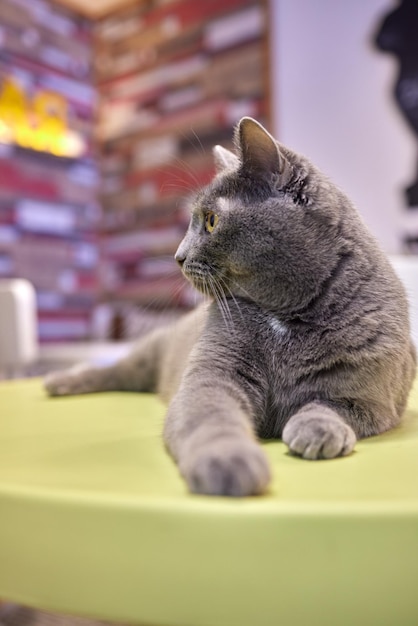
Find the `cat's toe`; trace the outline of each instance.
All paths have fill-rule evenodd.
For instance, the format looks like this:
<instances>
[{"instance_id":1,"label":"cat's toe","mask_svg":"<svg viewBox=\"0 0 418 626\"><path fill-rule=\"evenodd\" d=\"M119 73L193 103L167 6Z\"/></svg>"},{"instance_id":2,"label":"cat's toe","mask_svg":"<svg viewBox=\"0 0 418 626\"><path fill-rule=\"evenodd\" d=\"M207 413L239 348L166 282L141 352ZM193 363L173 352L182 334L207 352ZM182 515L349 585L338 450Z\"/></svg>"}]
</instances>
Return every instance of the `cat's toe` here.
<instances>
[{"instance_id":1,"label":"cat's toe","mask_svg":"<svg viewBox=\"0 0 418 626\"><path fill-rule=\"evenodd\" d=\"M356 442L356 437L352 429L342 419L335 415L321 415L319 408L317 414L297 414L290 418L283 431L282 438L289 448L290 452L309 460L328 459L347 455L352 452Z\"/></svg>"},{"instance_id":2,"label":"cat's toe","mask_svg":"<svg viewBox=\"0 0 418 626\"><path fill-rule=\"evenodd\" d=\"M53 372L46 375L43 381L45 389L50 396L60 396L78 394L84 392L83 379L70 370L66 370L64 371Z\"/></svg>"},{"instance_id":3,"label":"cat's toe","mask_svg":"<svg viewBox=\"0 0 418 626\"><path fill-rule=\"evenodd\" d=\"M254 442L230 440L224 440L201 447L181 463L180 469L191 491L198 494L240 497L258 495L264 492L270 480L270 470L268 462L262 449Z\"/></svg>"},{"instance_id":4,"label":"cat's toe","mask_svg":"<svg viewBox=\"0 0 418 626\"><path fill-rule=\"evenodd\" d=\"M43 381L44 387L47 392L50 396L54 396L67 395L71 393L71 383L70 376L62 372L53 372L45 376Z\"/></svg>"}]
</instances>

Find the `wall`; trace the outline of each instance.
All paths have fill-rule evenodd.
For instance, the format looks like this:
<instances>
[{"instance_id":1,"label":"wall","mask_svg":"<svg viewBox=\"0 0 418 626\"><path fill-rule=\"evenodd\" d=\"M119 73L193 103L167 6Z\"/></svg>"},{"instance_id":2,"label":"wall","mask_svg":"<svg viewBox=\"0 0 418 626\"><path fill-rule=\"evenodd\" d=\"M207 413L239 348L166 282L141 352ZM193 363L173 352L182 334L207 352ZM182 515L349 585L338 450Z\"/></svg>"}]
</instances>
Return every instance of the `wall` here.
<instances>
[{"instance_id":1,"label":"wall","mask_svg":"<svg viewBox=\"0 0 418 626\"><path fill-rule=\"evenodd\" d=\"M272 55L275 132L278 138L291 147L307 155L353 199L371 229L389 252L401 251L400 239L405 230L413 228L417 217L403 210L403 189L413 177L416 154L415 142L391 96L392 85L397 71L395 59L374 49L371 42L381 16L387 13L394 5L390 0L318 0L271 0L272 22Z\"/></svg>"}]
</instances>

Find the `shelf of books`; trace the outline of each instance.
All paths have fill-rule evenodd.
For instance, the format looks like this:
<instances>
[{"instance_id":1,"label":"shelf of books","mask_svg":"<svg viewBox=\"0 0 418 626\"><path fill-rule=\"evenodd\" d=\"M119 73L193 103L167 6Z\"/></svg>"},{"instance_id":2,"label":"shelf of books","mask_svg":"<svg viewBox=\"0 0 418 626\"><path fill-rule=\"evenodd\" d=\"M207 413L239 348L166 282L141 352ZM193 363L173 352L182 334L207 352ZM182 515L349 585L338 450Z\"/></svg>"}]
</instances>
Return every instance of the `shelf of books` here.
<instances>
[{"instance_id":1,"label":"shelf of books","mask_svg":"<svg viewBox=\"0 0 418 626\"><path fill-rule=\"evenodd\" d=\"M0 278L23 277L32 281L37 291L40 341L84 340L96 335L95 326L108 326L99 336L121 335L119 317L130 307L142 312L148 326L151 315L168 307L170 311L194 305L195 299L181 277L172 257L187 225L190 194L213 177L212 146L218 142L231 147L232 127L242 115L251 115L269 123L267 0L143 0L93 23L49 0L0 0Z\"/></svg>"},{"instance_id":2,"label":"shelf of books","mask_svg":"<svg viewBox=\"0 0 418 626\"><path fill-rule=\"evenodd\" d=\"M90 313L98 292L97 266L98 260L97 229L100 213L97 197L98 171L92 154L96 101L96 94L92 79L92 28L88 21L45 0L0 0L0 278L23 277L31 280L36 289L39 315L39 336L42 341L86 339L90 333Z\"/></svg>"},{"instance_id":3,"label":"shelf of books","mask_svg":"<svg viewBox=\"0 0 418 626\"><path fill-rule=\"evenodd\" d=\"M266 2L250 0L162 0L137 3L95 23L95 72L100 98L98 133L101 149L101 188L103 251L101 279L105 297L111 300L125 300L157 309L169 306L187 307L196 301L181 278L173 257L188 220L188 202L193 191L210 181L214 173L211 148L216 142L231 147L232 128L241 115L252 115L268 124L268 19Z\"/></svg>"}]
</instances>

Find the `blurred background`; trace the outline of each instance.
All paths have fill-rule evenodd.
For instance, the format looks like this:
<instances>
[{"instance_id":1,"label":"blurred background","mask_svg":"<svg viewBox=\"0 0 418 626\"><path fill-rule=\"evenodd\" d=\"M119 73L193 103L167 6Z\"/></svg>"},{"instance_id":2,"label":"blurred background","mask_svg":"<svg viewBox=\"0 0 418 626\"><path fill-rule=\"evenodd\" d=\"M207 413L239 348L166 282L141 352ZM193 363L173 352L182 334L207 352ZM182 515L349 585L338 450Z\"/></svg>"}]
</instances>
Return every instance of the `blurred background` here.
<instances>
[{"instance_id":1,"label":"blurred background","mask_svg":"<svg viewBox=\"0 0 418 626\"><path fill-rule=\"evenodd\" d=\"M61 359L77 360L91 353L92 339L99 359L99 342L131 339L159 321L163 323L195 304L195 296L183 282L172 257L188 222L188 196L213 176L211 147L218 142L230 148L234 123L245 114L257 118L282 142L307 155L348 193L388 253L413 255L418 252L418 50L418 3L414 0L353 0L349 3L339 0L162 0L0 0L0 278L27 278L36 289L37 329L46 370Z\"/></svg>"}]
</instances>

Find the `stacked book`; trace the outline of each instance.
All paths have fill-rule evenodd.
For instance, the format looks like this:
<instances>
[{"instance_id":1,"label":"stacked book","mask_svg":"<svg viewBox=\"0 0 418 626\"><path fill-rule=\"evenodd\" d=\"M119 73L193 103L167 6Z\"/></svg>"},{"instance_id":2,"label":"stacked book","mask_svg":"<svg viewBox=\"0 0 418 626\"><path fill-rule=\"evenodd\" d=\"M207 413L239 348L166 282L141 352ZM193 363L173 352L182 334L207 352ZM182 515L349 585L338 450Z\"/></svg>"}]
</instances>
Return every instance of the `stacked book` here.
<instances>
[{"instance_id":1,"label":"stacked book","mask_svg":"<svg viewBox=\"0 0 418 626\"><path fill-rule=\"evenodd\" d=\"M107 298L125 299L153 307L186 306L195 301L181 279L173 257L188 220L188 203L194 191L211 180L214 173L211 148L216 142L231 147L232 127L242 115L251 115L268 124L267 73L267 5L261 0L156 0L135 4L95 23L95 70L100 99L98 130L102 179L101 192L103 243L102 285Z\"/></svg>"},{"instance_id":2,"label":"stacked book","mask_svg":"<svg viewBox=\"0 0 418 626\"><path fill-rule=\"evenodd\" d=\"M25 277L33 283L37 291L39 318L39 336L42 341L84 339L90 336L90 320L92 307L98 296L98 228L101 212L97 199L98 171L93 151L96 93L93 83L92 64L92 27L88 21L45 0L2 0L0 4L0 277Z\"/></svg>"}]
</instances>

